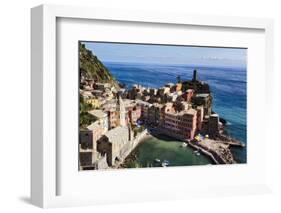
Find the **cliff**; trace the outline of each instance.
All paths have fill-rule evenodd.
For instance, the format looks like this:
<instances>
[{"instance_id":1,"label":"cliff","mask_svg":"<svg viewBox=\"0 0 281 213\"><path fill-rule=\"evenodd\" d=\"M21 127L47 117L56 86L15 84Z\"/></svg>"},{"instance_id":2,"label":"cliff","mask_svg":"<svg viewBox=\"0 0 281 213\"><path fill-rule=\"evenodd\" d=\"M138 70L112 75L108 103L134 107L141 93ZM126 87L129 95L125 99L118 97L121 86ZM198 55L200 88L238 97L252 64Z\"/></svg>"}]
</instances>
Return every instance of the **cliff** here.
<instances>
[{"instance_id":1,"label":"cliff","mask_svg":"<svg viewBox=\"0 0 281 213\"><path fill-rule=\"evenodd\" d=\"M79 57L80 77L83 78L93 80L96 82L101 83L110 83L116 87L116 89L119 89L119 85L117 81L110 72L97 57L93 54L91 50L88 50L85 46L85 45L80 43L79 46Z\"/></svg>"}]
</instances>

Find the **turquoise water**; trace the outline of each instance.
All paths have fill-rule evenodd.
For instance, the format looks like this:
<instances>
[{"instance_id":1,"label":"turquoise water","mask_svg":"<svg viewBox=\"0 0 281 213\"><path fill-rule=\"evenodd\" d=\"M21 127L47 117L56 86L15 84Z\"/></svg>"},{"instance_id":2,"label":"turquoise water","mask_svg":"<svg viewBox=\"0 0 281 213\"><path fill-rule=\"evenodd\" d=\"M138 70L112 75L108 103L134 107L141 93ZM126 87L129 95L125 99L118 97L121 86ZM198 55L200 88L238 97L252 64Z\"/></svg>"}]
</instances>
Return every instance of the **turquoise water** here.
<instances>
[{"instance_id":1,"label":"turquoise water","mask_svg":"<svg viewBox=\"0 0 281 213\"><path fill-rule=\"evenodd\" d=\"M182 80L189 80L192 78L193 70L197 69L199 79L208 83L213 95L213 110L219 114L222 117L227 120L226 130L230 136L239 140L246 144L247 144L247 128L246 124L247 120L246 114L247 110L246 84L246 70L242 68L228 67L201 67L198 65L191 66L185 65L169 65L147 64L117 63L105 63L105 64L120 83L124 83L127 87L131 87L134 84L140 84L144 86L157 88L162 86L168 82L176 82L177 76L180 76ZM238 148L232 149L235 158L238 162L245 163L247 159L246 155L247 151L246 148ZM151 144L149 147L153 148L158 148L155 144ZM171 152L175 152L171 146ZM152 153L158 151L153 149ZM165 146L165 140L162 145Z\"/></svg>"},{"instance_id":2,"label":"turquoise water","mask_svg":"<svg viewBox=\"0 0 281 213\"><path fill-rule=\"evenodd\" d=\"M166 160L170 161L170 166L183 166L198 165L202 165L211 164L212 162L210 159L203 155L197 156L194 152L192 148L188 147L181 147L182 142L167 138L163 139L155 138L154 137L148 139L137 147L138 152L137 153L137 157L136 162L144 167L158 167L162 164L155 162L155 159L160 159L161 161Z\"/></svg>"}]
</instances>

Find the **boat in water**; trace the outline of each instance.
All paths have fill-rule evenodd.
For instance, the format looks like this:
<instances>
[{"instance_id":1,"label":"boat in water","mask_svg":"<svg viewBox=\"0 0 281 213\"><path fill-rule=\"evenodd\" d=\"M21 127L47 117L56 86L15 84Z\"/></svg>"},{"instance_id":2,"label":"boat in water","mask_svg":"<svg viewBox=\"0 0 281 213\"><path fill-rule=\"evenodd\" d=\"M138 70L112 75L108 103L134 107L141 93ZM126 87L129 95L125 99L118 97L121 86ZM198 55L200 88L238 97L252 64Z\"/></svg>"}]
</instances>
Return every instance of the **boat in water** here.
<instances>
[{"instance_id":1,"label":"boat in water","mask_svg":"<svg viewBox=\"0 0 281 213\"><path fill-rule=\"evenodd\" d=\"M168 160L164 160L161 165L163 166L161 167L166 167L170 165L170 162Z\"/></svg>"},{"instance_id":2,"label":"boat in water","mask_svg":"<svg viewBox=\"0 0 281 213\"><path fill-rule=\"evenodd\" d=\"M187 147L188 144L184 142L183 142L181 146L183 147Z\"/></svg>"},{"instance_id":3,"label":"boat in water","mask_svg":"<svg viewBox=\"0 0 281 213\"><path fill-rule=\"evenodd\" d=\"M200 150L196 150L192 152L197 156L200 156L201 155L199 151Z\"/></svg>"}]
</instances>

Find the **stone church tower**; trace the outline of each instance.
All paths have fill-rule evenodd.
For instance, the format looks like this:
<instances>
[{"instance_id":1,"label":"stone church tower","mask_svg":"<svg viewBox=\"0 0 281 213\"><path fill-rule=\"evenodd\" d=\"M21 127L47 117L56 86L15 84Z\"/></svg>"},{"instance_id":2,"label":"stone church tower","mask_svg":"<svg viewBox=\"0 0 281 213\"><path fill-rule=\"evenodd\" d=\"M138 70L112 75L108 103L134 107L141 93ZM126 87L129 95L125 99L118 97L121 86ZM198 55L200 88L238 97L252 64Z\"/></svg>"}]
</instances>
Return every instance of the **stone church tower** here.
<instances>
[{"instance_id":1,"label":"stone church tower","mask_svg":"<svg viewBox=\"0 0 281 213\"><path fill-rule=\"evenodd\" d=\"M118 95L117 98L117 103L116 110L119 114L119 125L122 126L126 126L126 112L124 103L120 95Z\"/></svg>"}]
</instances>

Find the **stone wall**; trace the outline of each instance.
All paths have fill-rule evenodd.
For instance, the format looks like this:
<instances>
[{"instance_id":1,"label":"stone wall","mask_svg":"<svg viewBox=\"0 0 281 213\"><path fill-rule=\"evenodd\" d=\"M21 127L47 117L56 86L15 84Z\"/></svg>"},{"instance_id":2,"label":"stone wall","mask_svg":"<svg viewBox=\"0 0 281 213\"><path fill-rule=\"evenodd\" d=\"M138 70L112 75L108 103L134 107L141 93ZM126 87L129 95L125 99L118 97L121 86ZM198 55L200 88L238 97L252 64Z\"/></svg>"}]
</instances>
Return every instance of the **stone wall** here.
<instances>
[{"instance_id":1,"label":"stone wall","mask_svg":"<svg viewBox=\"0 0 281 213\"><path fill-rule=\"evenodd\" d=\"M134 139L130 141L125 145L123 147L120 151L119 158L120 156L121 161L125 160L125 159L133 150L141 141L145 136L147 133L147 129L146 129L139 134Z\"/></svg>"},{"instance_id":2,"label":"stone wall","mask_svg":"<svg viewBox=\"0 0 281 213\"><path fill-rule=\"evenodd\" d=\"M107 169L108 167L106 156L105 154L104 156L100 157L95 164L95 169L99 169L97 170L102 169Z\"/></svg>"}]
</instances>

